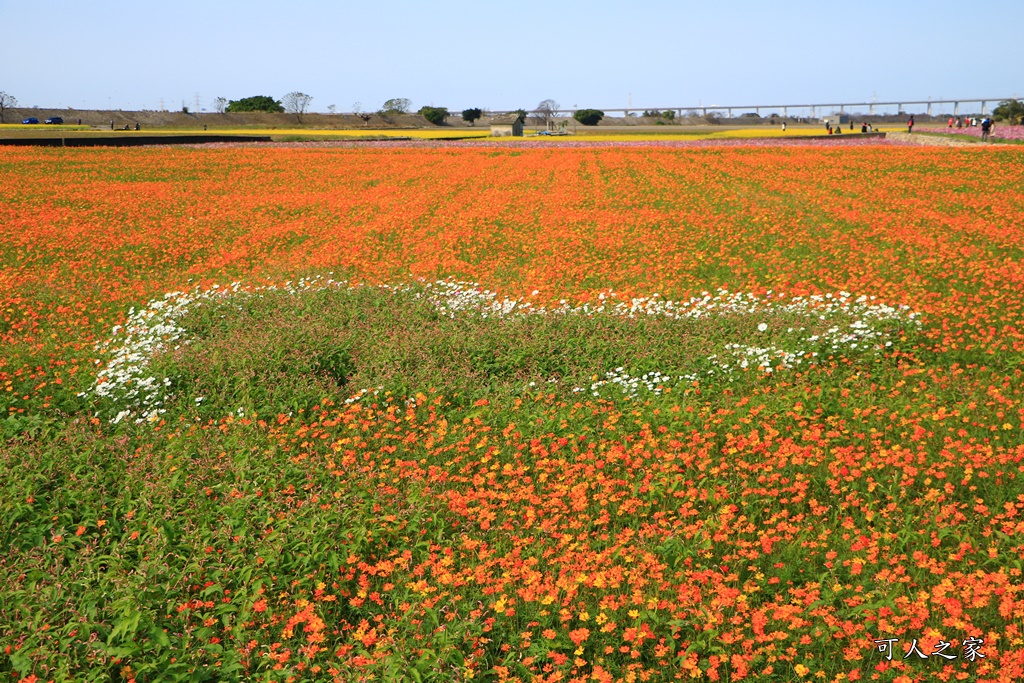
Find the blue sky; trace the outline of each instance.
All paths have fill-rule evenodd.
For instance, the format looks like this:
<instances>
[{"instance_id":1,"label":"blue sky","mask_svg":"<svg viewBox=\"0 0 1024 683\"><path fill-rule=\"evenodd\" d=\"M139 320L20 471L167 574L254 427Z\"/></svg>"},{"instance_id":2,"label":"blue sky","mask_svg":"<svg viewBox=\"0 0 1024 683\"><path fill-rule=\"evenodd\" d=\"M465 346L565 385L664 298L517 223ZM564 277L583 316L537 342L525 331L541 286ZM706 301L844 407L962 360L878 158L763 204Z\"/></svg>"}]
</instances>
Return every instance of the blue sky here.
<instances>
[{"instance_id":1,"label":"blue sky","mask_svg":"<svg viewBox=\"0 0 1024 683\"><path fill-rule=\"evenodd\" d=\"M775 0L715 2L619 1L491 2L480 0L358 2L235 0L100 3L63 0L0 0L4 45L0 66L0 87L26 106L68 108L179 109L182 105L211 111L214 97L233 99L262 93L276 98L295 89L313 95L312 110L351 111L355 102L373 111L390 97L408 97L416 108L428 104L451 108L530 109L548 97L567 107L652 107L869 100L1024 96L1024 66L1018 46L1024 21L1024 0L884 2L873 0L818 2Z\"/></svg>"}]
</instances>

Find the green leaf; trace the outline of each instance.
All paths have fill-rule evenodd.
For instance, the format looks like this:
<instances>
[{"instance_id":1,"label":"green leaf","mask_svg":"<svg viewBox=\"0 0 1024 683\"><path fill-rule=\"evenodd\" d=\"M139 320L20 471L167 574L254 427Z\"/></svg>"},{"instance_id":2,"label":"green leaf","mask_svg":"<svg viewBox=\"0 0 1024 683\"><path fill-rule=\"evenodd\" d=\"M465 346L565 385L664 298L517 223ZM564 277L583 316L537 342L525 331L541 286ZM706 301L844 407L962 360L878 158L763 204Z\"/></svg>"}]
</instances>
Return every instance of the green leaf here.
<instances>
[{"instance_id":1,"label":"green leaf","mask_svg":"<svg viewBox=\"0 0 1024 683\"><path fill-rule=\"evenodd\" d=\"M150 630L150 637L153 642L161 647L170 647L170 639L167 633L163 629L154 626Z\"/></svg>"}]
</instances>

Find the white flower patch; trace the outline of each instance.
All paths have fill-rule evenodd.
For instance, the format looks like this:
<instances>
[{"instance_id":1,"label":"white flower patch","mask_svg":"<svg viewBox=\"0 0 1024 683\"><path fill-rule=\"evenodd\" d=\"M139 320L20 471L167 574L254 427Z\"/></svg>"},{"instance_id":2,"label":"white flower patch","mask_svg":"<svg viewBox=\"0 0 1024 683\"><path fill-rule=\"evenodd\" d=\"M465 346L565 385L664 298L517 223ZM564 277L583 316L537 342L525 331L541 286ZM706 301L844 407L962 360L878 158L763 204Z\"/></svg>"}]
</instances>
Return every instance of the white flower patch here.
<instances>
[{"instance_id":1,"label":"white flower patch","mask_svg":"<svg viewBox=\"0 0 1024 683\"><path fill-rule=\"evenodd\" d=\"M175 349L189 341L182 338L186 331L176 323L198 302L237 295L243 291L240 284L236 283L226 288L215 286L210 290L190 293L169 292L161 299L150 301L143 310L130 309L126 324L113 327L111 339L98 345L97 350L109 357L106 364L97 374L97 378L91 387L78 395L83 397L91 394L99 398L110 398L120 409L110 422L116 424L126 419L132 419L136 422L156 421L165 411L166 388L171 384L170 378L158 378L147 374L150 362L154 355L173 345Z\"/></svg>"},{"instance_id":2,"label":"white flower patch","mask_svg":"<svg viewBox=\"0 0 1024 683\"><path fill-rule=\"evenodd\" d=\"M847 292L791 298L769 292L764 296L720 290L679 302L663 299L658 295L620 300L614 291L599 294L597 303L572 306L563 299L555 306L536 306L522 298L510 299L472 283L448 280L420 284L378 285L381 289L411 293L430 302L441 314L454 318L460 315L499 317L526 315L609 315L634 317L654 315L677 319L704 319L717 316L739 316L755 318L749 329L751 338L762 336L769 328L764 319L787 315L834 322L823 334L809 335L804 327L786 330L786 347L733 342L726 344L724 354L694 360L707 365L700 373L671 376L656 371L634 378L620 366L587 387L573 387L573 392L598 396L606 390L620 396L635 397L641 392L659 394L675 383L699 381L702 376L733 378L750 369L766 373L808 365L822 354L865 355L878 353L892 345L888 330L893 323L919 325L917 315L906 306L888 306L864 295L855 299ZM179 322L193 307L234 297L254 296L266 291L282 291L293 294L328 288L352 290L362 286L320 277L264 287L243 287L240 283L189 292L170 292L129 313L126 324L113 327L111 339L96 346L108 358L90 388L79 395L109 400L116 408L109 420L114 424L127 420L137 423L156 422L166 411L171 378L153 376L149 370L153 356L189 343ZM384 390L380 386L375 390L362 390L345 400L347 405ZM198 397L194 404L201 406L204 398ZM241 408L233 416L245 416Z\"/></svg>"},{"instance_id":3,"label":"white flower patch","mask_svg":"<svg viewBox=\"0 0 1024 683\"><path fill-rule=\"evenodd\" d=\"M805 328L788 328L785 336L786 346L731 343L725 345L725 355L711 355L704 359L709 366L704 376L724 376L732 380L744 371L755 370L765 374L808 365L822 355L874 355L892 346L889 329L895 324L920 326L918 315L907 306L889 306L867 296L854 297L845 290L835 294L789 297L770 291L763 297L748 293L733 293L723 289L679 302L663 299L658 294L619 301L614 291L599 294L597 305L570 306L563 300L555 307L536 306L523 299L498 298L496 293L469 282L442 281L426 285L424 294L441 312L454 319L458 314L474 313L484 317L493 316L561 314L566 315L588 315L606 314L632 317L655 315L678 319L705 319L717 316L737 316L763 318L795 316L837 323L819 335L808 334ZM618 394L634 398L642 389L657 395L674 383L698 381L699 374L689 374L673 377L657 372L633 378L620 367L608 373L589 387L574 387L573 392L597 395L609 388ZM767 332L770 325L763 321L752 325L751 337Z\"/></svg>"}]
</instances>

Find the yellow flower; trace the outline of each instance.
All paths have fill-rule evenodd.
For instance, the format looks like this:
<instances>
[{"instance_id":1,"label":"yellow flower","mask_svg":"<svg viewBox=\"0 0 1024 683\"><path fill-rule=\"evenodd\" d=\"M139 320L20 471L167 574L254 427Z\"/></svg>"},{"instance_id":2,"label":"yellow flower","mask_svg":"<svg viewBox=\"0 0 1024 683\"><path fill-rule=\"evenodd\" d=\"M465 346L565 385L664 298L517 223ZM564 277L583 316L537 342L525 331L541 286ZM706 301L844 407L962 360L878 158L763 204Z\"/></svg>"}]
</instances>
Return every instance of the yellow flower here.
<instances>
[{"instance_id":1,"label":"yellow flower","mask_svg":"<svg viewBox=\"0 0 1024 683\"><path fill-rule=\"evenodd\" d=\"M797 664L794 669L798 675L802 677L806 676L809 672L808 668L802 664Z\"/></svg>"}]
</instances>

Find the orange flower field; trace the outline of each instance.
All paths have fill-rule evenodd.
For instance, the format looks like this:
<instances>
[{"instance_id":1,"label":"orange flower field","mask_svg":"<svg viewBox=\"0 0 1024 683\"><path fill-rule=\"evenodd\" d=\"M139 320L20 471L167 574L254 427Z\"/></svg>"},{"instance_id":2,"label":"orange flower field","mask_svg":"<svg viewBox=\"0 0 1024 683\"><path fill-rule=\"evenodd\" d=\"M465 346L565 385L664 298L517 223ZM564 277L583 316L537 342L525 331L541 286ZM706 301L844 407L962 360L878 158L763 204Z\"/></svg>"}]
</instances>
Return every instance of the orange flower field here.
<instances>
[{"instance_id":1,"label":"orange flower field","mask_svg":"<svg viewBox=\"0 0 1024 683\"><path fill-rule=\"evenodd\" d=\"M1024 153L1015 148L640 145L550 148L478 143L120 149L0 148L0 680L537 681L1012 681L1024 679ZM161 398L151 413L128 405L147 386ZM144 316L152 343L129 346ZM140 369L116 380L117 354Z\"/></svg>"}]
</instances>

